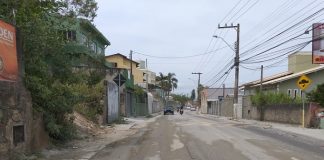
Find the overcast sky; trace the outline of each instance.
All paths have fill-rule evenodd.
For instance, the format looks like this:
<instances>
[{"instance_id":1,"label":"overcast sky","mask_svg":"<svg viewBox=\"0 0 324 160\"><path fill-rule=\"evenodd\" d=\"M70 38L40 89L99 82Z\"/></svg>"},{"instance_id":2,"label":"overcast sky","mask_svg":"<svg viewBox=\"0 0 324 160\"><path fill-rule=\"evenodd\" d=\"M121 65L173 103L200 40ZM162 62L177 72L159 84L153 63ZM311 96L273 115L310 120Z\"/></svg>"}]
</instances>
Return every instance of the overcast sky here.
<instances>
[{"instance_id":1,"label":"overcast sky","mask_svg":"<svg viewBox=\"0 0 324 160\"><path fill-rule=\"evenodd\" d=\"M240 23L240 53L245 53L241 56L241 60L252 56L262 52L286 40L291 36L302 34L313 22L323 22L324 16L324 12L320 12L314 16L298 24L295 24L324 7L323 0L218 0L97 0L99 8L94 24L108 39L112 44L106 48L106 55L120 53L129 56L130 49L136 52L132 57L136 60L148 60L148 65L149 69L157 73L161 72L165 74L169 72L175 73L179 81L176 92L185 94L190 93L192 89L196 88L198 76L190 74L193 72L202 72L201 79L201 83L205 86L220 87L223 82L229 87L233 87L234 83L234 70L231 71L226 80L224 80L225 76L219 80L217 74L222 75L226 72L222 68L234 58L234 53L221 38L212 38L213 35L221 36L228 44L233 45L236 40L236 31L233 29L216 29L219 23L222 27L226 22L228 25ZM240 69L240 84L260 78L260 69L256 69L262 64L268 66L263 73L267 76L287 70L287 55L282 52L265 53L274 55L275 54L281 55L280 58L265 62L244 64ZM311 34L301 36L297 39L277 48L278 50L292 46L310 40ZM270 40L261 47L251 51L250 49L262 42L292 26L295 27L271 42ZM310 44L303 50L311 50ZM282 60L280 64L269 65ZM189 57L198 54L204 54L199 56ZM242 67L247 67L254 70L249 70ZM265 59L270 56L266 56L260 58Z\"/></svg>"}]
</instances>

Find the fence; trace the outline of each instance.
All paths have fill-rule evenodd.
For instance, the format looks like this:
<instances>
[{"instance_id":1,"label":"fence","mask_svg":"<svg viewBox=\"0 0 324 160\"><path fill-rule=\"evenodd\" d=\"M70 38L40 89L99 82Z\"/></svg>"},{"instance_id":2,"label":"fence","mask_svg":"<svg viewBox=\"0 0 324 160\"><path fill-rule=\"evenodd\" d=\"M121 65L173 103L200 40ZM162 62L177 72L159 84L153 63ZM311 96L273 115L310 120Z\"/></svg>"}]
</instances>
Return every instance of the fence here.
<instances>
[{"instance_id":1,"label":"fence","mask_svg":"<svg viewBox=\"0 0 324 160\"><path fill-rule=\"evenodd\" d=\"M261 108L262 107L257 107L252 105L250 98L251 97L244 97L243 100L243 118L246 119L262 120L267 121L277 122L284 123L297 124L301 124L302 120L302 104L280 104L266 105ZM310 121L308 117L311 115L307 114L305 114L305 118L307 122L304 124L309 125ZM309 108L310 104L305 104L305 113L308 113Z\"/></svg>"},{"instance_id":2,"label":"fence","mask_svg":"<svg viewBox=\"0 0 324 160\"><path fill-rule=\"evenodd\" d=\"M118 105L118 86L115 84L111 82L108 82L107 97L107 103L108 101L107 110L107 123L111 123L116 120L118 119L119 112L118 111L119 106Z\"/></svg>"}]
</instances>

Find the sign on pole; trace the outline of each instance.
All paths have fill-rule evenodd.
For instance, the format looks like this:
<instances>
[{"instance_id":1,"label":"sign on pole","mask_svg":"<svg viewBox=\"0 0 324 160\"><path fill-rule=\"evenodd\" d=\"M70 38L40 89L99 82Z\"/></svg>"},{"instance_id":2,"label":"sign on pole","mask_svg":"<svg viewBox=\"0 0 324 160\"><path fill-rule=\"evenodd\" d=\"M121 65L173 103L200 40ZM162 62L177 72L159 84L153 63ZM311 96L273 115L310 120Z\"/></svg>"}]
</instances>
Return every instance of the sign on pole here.
<instances>
[{"instance_id":1,"label":"sign on pole","mask_svg":"<svg viewBox=\"0 0 324 160\"><path fill-rule=\"evenodd\" d=\"M118 74L113 80L119 87L123 85L126 81L126 79L122 74Z\"/></svg>"},{"instance_id":2,"label":"sign on pole","mask_svg":"<svg viewBox=\"0 0 324 160\"><path fill-rule=\"evenodd\" d=\"M312 80L305 75L303 75L298 79L297 84L297 86L302 90L303 90L307 89L310 85L312 81L310 81Z\"/></svg>"},{"instance_id":3,"label":"sign on pole","mask_svg":"<svg viewBox=\"0 0 324 160\"><path fill-rule=\"evenodd\" d=\"M0 20L0 81L16 81L18 77L18 62L17 57L16 38L16 32L15 27L11 25Z\"/></svg>"},{"instance_id":4,"label":"sign on pole","mask_svg":"<svg viewBox=\"0 0 324 160\"><path fill-rule=\"evenodd\" d=\"M312 62L315 64L324 64L324 23L317 23L313 24L313 30L312 53Z\"/></svg>"}]
</instances>

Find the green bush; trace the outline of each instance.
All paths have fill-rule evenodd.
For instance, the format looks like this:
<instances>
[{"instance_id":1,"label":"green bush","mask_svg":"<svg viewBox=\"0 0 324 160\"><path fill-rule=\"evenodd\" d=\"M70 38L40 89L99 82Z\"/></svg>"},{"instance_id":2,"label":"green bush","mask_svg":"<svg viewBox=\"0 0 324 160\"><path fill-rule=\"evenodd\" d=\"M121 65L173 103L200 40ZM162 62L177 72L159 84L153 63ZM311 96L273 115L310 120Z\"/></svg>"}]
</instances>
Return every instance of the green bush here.
<instances>
[{"instance_id":1,"label":"green bush","mask_svg":"<svg viewBox=\"0 0 324 160\"><path fill-rule=\"evenodd\" d=\"M324 83L319 85L315 88L317 89L312 90L311 92L307 94L308 101L319 103L323 108L324 106Z\"/></svg>"},{"instance_id":2,"label":"green bush","mask_svg":"<svg viewBox=\"0 0 324 160\"><path fill-rule=\"evenodd\" d=\"M102 83L98 83L97 85L91 86L84 84L77 84L73 86L73 91L78 94L79 103L74 106L75 110L94 122L98 122L97 116L103 113L103 103L104 87Z\"/></svg>"},{"instance_id":3,"label":"green bush","mask_svg":"<svg viewBox=\"0 0 324 160\"><path fill-rule=\"evenodd\" d=\"M283 93L279 93L267 92L265 93L261 92L257 92L255 95L251 96L251 100L253 105L260 107L262 107L266 105L281 104L298 104L302 103L302 101L300 97L292 98L289 96Z\"/></svg>"}]
</instances>

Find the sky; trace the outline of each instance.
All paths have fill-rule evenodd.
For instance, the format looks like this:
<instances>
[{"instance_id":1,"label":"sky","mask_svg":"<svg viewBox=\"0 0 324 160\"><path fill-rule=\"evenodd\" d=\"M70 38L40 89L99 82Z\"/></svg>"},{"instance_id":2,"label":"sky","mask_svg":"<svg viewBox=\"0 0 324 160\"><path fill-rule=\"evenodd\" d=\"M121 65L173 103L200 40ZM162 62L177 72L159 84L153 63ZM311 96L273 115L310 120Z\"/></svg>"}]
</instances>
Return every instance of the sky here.
<instances>
[{"instance_id":1,"label":"sky","mask_svg":"<svg viewBox=\"0 0 324 160\"><path fill-rule=\"evenodd\" d=\"M231 68L227 64L233 65L230 61L234 59L234 44L236 40L236 32L235 28L225 29L218 29L218 25L223 26L227 24L227 26L240 24L240 60L246 60L241 63L239 80L240 84L259 79L261 65L265 66L264 77L287 71L287 55L299 50L311 51L311 44L305 43L311 40L311 34L302 34L310 27L312 23L324 21L324 2L319 0L203 0L97 0L99 8L95 19L94 24L112 44L106 48L105 55L120 53L129 57L130 49L134 51L133 60L148 60L148 69L158 73L175 73L178 80L178 88L173 92L183 94L190 94L193 89L197 88L198 76L192 72L201 72L201 84L213 88L218 88L224 84L228 87L234 87L234 68L226 74L224 73ZM214 34L222 38L213 38ZM298 38L290 39L298 35Z\"/></svg>"}]
</instances>

